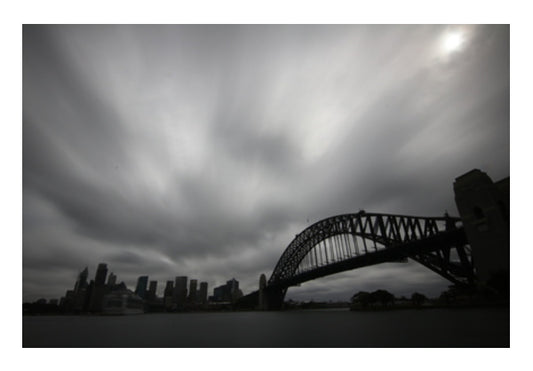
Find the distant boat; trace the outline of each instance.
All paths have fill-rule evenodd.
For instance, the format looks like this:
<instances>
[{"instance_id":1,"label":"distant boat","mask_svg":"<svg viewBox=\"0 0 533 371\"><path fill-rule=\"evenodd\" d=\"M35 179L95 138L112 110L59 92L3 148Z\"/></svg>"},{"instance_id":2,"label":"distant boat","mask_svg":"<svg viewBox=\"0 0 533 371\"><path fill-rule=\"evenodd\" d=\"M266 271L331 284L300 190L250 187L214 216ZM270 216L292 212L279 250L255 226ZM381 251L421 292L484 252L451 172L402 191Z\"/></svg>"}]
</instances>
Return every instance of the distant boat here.
<instances>
[{"instance_id":1,"label":"distant boat","mask_svg":"<svg viewBox=\"0 0 533 371\"><path fill-rule=\"evenodd\" d=\"M102 313L106 315L119 315L144 314L144 300L129 290L120 290L118 291L114 291L104 296L103 305L103 309Z\"/></svg>"}]
</instances>

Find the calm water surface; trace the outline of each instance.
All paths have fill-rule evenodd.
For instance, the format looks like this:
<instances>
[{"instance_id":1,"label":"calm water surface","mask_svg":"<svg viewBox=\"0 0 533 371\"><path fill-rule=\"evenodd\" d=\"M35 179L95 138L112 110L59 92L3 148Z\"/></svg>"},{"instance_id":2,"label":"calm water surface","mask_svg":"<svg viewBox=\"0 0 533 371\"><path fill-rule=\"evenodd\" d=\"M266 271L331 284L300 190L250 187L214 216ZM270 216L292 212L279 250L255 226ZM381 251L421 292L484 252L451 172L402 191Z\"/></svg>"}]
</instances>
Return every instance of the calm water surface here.
<instances>
[{"instance_id":1,"label":"calm water surface","mask_svg":"<svg viewBox=\"0 0 533 371\"><path fill-rule=\"evenodd\" d=\"M276 312L248 312L168 313L116 317L94 316L23 316L23 347L30 347L509 347L509 308L490 308L485 309L447 309L403 310L380 312L351 312L347 310L316 310Z\"/></svg>"}]
</instances>

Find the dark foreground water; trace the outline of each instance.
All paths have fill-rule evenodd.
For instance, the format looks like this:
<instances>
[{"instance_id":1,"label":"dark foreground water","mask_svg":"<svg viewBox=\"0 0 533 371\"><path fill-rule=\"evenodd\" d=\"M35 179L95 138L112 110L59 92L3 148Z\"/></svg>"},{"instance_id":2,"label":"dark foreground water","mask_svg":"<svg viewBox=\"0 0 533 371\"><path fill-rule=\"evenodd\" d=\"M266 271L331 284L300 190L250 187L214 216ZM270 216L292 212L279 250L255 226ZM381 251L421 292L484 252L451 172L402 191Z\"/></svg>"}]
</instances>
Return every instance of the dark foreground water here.
<instances>
[{"instance_id":1,"label":"dark foreground water","mask_svg":"<svg viewBox=\"0 0 533 371\"><path fill-rule=\"evenodd\" d=\"M271 312L231 312L152 314L116 317L94 316L23 316L23 347L30 347L509 347L509 308L490 308L485 309L445 309L403 310L379 312L351 312L347 310L330 310Z\"/></svg>"}]
</instances>

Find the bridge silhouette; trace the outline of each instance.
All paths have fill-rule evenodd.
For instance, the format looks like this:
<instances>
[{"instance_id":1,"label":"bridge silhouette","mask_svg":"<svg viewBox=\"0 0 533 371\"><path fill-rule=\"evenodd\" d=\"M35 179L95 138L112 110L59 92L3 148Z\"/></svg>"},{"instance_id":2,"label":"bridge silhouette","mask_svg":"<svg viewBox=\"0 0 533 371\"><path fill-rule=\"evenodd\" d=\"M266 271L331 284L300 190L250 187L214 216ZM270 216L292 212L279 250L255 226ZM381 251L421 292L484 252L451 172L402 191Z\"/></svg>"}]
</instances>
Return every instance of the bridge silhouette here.
<instances>
[{"instance_id":1,"label":"bridge silhouette","mask_svg":"<svg viewBox=\"0 0 533 371\"><path fill-rule=\"evenodd\" d=\"M388 262L399 262L411 259L427 267L456 285L461 286L473 285L475 278L471 250L460 218L445 215L441 217L425 217L361 212L334 216L319 221L308 227L298 234L285 250L278 261L268 282L263 278L259 290L241 298L238 305L270 310L281 308L288 288L311 280L345 271Z\"/></svg>"}]
</instances>

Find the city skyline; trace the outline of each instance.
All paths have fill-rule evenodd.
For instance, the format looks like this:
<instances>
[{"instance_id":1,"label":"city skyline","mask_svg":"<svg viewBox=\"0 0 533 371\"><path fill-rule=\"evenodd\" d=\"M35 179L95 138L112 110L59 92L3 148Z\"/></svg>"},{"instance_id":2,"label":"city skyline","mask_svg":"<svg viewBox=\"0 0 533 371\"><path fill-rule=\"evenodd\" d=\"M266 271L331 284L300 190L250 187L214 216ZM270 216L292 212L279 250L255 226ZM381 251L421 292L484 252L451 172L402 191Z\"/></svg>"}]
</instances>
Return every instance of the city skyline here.
<instances>
[{"instance_id":1,"label":"city skyline","mask_svg":"<svg viewBox=\"0 0 533 371\"><path fill-rule=\"evenodd\" d=\"M197 278L190 278L186 276L176 276L175 281L167 280L164 287L156 280L149 280L149 276L139 275L134 289L121 280L117 280L117 275L109 270L106 263L99 263L94 275L91 277L88 267L80 271L74 284L70 286L65 282L65 293L60 298L46 298L42 297L32 302L23 302L24 306L31 304L49 304L54 305L63 313L75 314L104 313L109 314L109 310L116 310L113 306L117 304L117 300L121 301L125 298L132 298L143 305L143 312L177 312L201 310L226 310L237 303L243 294L239 287L239 281L233 278L220 285L212 288L212 295L208 295L210 284L204 281L198 282ZM186 287L189 281L189 288Z\"/></svg>"},{"instance_id":2,"label":"city skyline","mask_svg":"<svg viewBox=\"0 0 533 371\"><path fill-rule=\"evenodd\" d=\"M131 288L142 273L161 283L173 276L203 277L211 288L235 276L245 294L257 289L261 273L269 277L279 257L297 233L316 221L338 214L366 211L429 216L458 215L453 198L452 180L475 167L497 180L509 176L509 25L356 26L30 26L23 28L24 115L23 132L23 300L30 301L43 297L59 297L64 293L63 282L73 282L82 267L106 261ZM288 290L287 299L346 300L356 291L383 288L399 295L416 291L435 296L450 283L414 262L370 267L316 280Z\"/></svg>"},{"instance_id":3,"label":"city skyline","mask_svg":"<svg viewBox=\"0 0 533 371\"><path fill-rule=\"evenodd\" d=\"M165 280L160 281L151 279L149 275L139 275L136 279L136 284L132 285L120 279L120 275L110 269L107 264L100 262L92 275L88 266L79 271L74 284L69 286L65 281L65 289L63 294L59 297L45 297L41 296L36 300L56 301L59 303L61 299L65 299L69 290L74 293L78 292L80 288L87 289L89 284L97 284L112 287L116 285L123 286L128 290L144 299L148 298L153 293L156 298L163 299L168 295L165 292L166 288L163 284L166 282L172 282L173 284L181 279L187 284L188 279L191 284L190 288L185 288L184 296L181 300L187 300L207 292L208 288L212 286L212 291L226 285L224 284L214 287L207 282L203 281L199 282L197 278L182 276L177 276L170 280ZM173 285L173 291L171 295L174 298L181 293L177 289L178 285ZM196 291L191 294L192 285L191 281L199 284ZM102 266L105 271L105 276L100 273ZM235 281L235 277L225 283Z\"/></svg>"}]
</instances>

